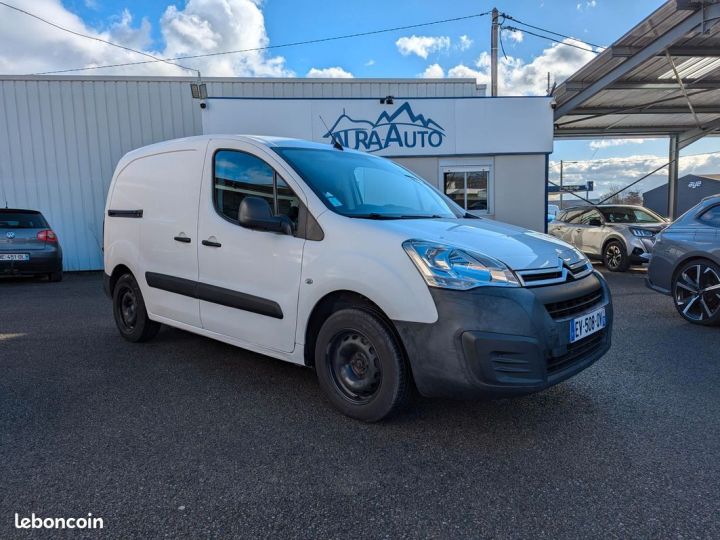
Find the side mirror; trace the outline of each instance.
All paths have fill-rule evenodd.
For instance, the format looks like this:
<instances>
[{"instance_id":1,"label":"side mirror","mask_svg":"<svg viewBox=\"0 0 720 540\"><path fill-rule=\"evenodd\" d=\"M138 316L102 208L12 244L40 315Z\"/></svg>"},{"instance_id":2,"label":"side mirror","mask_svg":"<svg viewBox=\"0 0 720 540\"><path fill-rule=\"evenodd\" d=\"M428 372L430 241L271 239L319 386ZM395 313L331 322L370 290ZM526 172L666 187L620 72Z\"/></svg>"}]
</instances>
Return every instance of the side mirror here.
<instances>
[{"instance_id":1,"label":"side mirror","mask_svg":"<svg viewBox=\"0 0 720 540\"><path fill-rule=\"evenodd\" d=\"M600 226L602 225L602 221L600 219L596 218L593 218L589 220L588 224L591 226Z\"/></svg>"},{"instance_id":2,"label":"side mirror","mask_svg":"<svg viewBox=\"0 0 720 540\"><path fill-rule=\"evenodd\" d=\"M251 229L283 233L283 234L292 235L293 231L292 223L288 217L284 215L274 216L270 206L264 198L252 196L247 196L242 201L239 208L238 219L241 226Z\"/></svg>"}]
</instances>

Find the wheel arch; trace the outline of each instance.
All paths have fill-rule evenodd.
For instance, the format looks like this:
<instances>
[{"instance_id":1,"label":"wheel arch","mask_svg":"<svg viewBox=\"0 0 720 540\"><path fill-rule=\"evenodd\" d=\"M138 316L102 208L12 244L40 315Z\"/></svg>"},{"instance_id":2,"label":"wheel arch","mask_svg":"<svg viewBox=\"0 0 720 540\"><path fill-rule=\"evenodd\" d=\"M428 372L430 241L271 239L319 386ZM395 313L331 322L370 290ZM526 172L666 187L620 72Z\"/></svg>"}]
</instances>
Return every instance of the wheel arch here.
<instances>
[{"instance_id":1,"label":"wheel arch","mask_svg":"<svg viewBox=\"0 0 720 540\"><path fill-rule=\"evenodd\" d=\"M609 243L613 241L617 241L621 243L624 247L627 254L628 250L628 246L626 240L620 234L614 233L607 237L603 242L600 254L601 257L604 257L606 247Z\"/></svg>"},{"instance_id":2,"label":"wheel arch","mask_svg":"<svg viewBox=\"0 0 720 540\"><path fill-rule=\"evenodd\" d=\"M133 273L127 265L121 263L116 265L110 275L109 281L108 285L110 297L112 298L115 286L120 277L125 274L128 273L135 277Z\"/></svg>"},{"instance_id":3,"label":"wheel arch","mask_svg":"<svg viewBox=\"0 0 720 540\"><path fill-rule=\"evenodd\" d=\"M681 268L685 266L690 263L703 262L709 262L717 266L720 266L720 263L709 257L702 254L692 253L693 254L688 254L676 264L673 270L671 278L671 293L674 287L675 281L680 272Z\"/></svg>"},{"instance_id":4,"label":"wheel arch","mask_svg":"<svg viewBox=\"0 0 720 540\"><path fill-rule=\"evenodd\" d=\"M394 336L398 343L406 361L408 360L404 344L393 322L379 306L379 305L366 296L350 290L336 290L327 294L318 300L311 311L305 331L304 358L304 364L309 367L314 367L315 359L315 344L317 335L325 320L333 313L341 309L350 307L365 310L380 318Z\"/></svg>"}]
</instances>

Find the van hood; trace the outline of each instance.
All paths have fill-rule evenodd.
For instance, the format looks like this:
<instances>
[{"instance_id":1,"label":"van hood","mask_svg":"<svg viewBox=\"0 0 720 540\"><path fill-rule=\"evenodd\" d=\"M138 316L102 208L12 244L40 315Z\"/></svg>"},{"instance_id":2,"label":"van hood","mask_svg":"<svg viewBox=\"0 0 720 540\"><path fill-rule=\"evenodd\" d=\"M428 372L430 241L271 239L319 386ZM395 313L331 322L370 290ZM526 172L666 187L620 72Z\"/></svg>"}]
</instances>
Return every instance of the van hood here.
<instances>
[{"instance_id":1,"label":"van hood","mask_svg":"<svg viewBox=\"0 0 720 540\"><path fill-rule=\"evenodd\" d=\"M392 230L403 237L403 241L411 239L436 242L483 254L501 261L513 270L524 270L550 268L557 268L564 261L571 264L585 258L582 254L567 243L548 235L502 223L481 218L479 219L415 219L382 221L383 228Z\"/></svg>"}]
</instances>

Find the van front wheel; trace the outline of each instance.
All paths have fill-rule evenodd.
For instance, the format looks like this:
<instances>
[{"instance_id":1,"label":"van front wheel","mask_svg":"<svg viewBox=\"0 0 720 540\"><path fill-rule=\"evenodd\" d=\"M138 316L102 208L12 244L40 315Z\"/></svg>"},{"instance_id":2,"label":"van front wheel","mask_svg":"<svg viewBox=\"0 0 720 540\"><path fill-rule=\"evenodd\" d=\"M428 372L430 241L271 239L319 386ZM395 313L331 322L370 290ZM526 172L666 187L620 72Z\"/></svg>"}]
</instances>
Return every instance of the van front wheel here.
<instances>
[{"instance_id":1,"label":"van front wheel","mask_svg":"<svg viewBox=\"0 0 720 540\"><path fill-rule=\"evenodd\" d=\"M384 321L370 312L362 309L349 308L335 312L327 319L318 333L315 350L315 366L320 386L333 404L346 415L367 422L379 421L402 408L408 400L410 392L410 374L399 343Z\"/></svg>"},{"instance_id":2,"label":"van front wheel","mask_svg":"<svg viewBox=\"0 0 720 540\"><path fill-rule=\"evenodd\" d=\"M141 342L150 340L157 334L160 328L160 323L151 320L148 316L140 288L132 274L127 273L121 276L115 285L113 292L113 312L116 325L122 337L132 342Z\"/></svg>"}]
</instances>

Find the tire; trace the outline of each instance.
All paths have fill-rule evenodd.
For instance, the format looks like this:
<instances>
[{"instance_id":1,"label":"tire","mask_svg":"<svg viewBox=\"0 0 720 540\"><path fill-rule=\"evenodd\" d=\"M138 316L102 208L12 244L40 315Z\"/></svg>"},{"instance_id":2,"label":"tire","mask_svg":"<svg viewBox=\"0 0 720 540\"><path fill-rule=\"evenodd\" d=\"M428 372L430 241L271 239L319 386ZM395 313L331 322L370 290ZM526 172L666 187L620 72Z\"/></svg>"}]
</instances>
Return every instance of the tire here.
<instances>
[{"instance_id":1,"label":"tire","mask_svg":"<svg viewBox=\"0 0 720 540\"><path fill-rule=\"evenodd\" d=\"M62 281L63 277L63 274L61 270L60 272L53 272L48 274L48 280L51 282L58 282Z\"/></svg>"},{"instance_id":2,"label":"tire","mask_svg":"<svg viewBox=\"0 0 720 540\"><path fill-rule=\"evenodd\" d=\"M612 272L624 272L628 270L630 263L625 246L622 242L615 240L611 240L603 247L603 261L606 268Z\"/></svg>"},{"instance_id":3,"label":"tire","mask_svg":"<svg viewBox=\"0 0 720 540\"><path fill-rule=\"evenodd\" d=\"M708 260L695 260L683 264L675 274L673 278L672 293L674 304L679 314L686 320L694 324L711 326L720 324L720 266Z\"/></svg>"},{"instance_id":4,"label":"tire","mask_svg":"<svg viewBox=\"0 0 720 540\"><path fill-rule=\"evenodd\" d=\"M346 308L333 313L324 323L317 335L315 351L315 367L320 387L335 407L347 416L366 422L377 422L401 410L408 403L412 385L411 375L398 340L382 319L367 310L352 308Z\"/></svg>"},{"instance_id":5,"label":"tire","mask_svg":"<svg viewBox=\"0 0 720 540\"><path fill-rule=\"evenodd\" d=\"M146 342L156 336L160 328L160 323L151 320L148 316L140 289L133 275L128 273L121 276L116 283L113 292L113 313L117 327L122 337L131 342Z\"/></svg>"}]
</instances>

